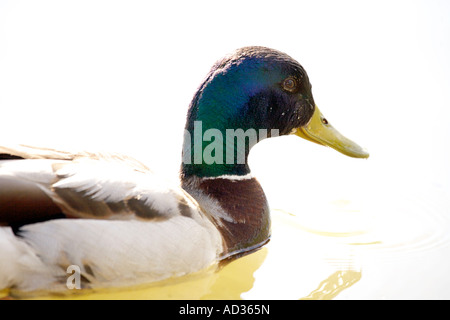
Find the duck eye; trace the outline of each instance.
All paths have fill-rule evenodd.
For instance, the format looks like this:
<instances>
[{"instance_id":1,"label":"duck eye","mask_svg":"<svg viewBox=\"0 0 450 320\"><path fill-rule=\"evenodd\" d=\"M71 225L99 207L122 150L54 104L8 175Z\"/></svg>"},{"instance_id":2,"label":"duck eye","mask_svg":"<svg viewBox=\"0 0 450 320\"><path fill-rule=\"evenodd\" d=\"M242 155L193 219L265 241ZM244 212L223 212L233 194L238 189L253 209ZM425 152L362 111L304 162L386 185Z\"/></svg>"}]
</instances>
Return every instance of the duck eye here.
<instances>
[{"instance_id":1,"label":"duck eye","mask_svg":"<svg viewBox=\"0 0 450 320\"><path fill-rule=\"evenodd\" d=\"M289 77L283 81L283 89L287 91L292 92L297 88L297 82L295 78Z\"/></svg>"}]
</instances>

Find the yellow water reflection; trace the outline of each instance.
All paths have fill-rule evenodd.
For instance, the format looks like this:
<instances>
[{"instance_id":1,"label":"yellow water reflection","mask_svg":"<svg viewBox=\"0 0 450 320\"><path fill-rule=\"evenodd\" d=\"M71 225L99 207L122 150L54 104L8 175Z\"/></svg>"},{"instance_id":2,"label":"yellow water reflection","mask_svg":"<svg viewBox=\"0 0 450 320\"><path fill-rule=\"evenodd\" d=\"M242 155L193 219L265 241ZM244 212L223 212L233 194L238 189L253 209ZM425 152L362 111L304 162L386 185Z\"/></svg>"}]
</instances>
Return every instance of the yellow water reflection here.
<instances>
[{"instance_id":1,"label":"yellow water reflection","mask_svg":"<svg viewBox=\"0 0 450 320\"><path fill-rule=\"evenodd\" d=\"M337 271L331 275L327 279L323 281L319 284L318 288L313 291L307 296L300 300L330 300L334 298L342 291L351 286L361 279L361 272L350 270L345 271Z\"/></svg>"}]
</instances>

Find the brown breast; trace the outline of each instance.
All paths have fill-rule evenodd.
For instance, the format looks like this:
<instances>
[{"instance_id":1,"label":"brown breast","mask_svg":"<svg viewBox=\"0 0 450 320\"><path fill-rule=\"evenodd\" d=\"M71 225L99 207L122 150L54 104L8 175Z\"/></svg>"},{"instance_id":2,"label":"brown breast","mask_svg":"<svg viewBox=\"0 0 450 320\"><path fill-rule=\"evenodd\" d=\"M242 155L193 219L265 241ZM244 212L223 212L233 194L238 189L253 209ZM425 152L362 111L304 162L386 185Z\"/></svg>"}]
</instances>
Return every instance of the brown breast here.
<instances>
[{"instance_id":1,"label":"brown breast","mask_svg":"<svg viewBox=\"0 0 450 320\"><path fill-rule=\"evenodd\" d=\"M203 193L214 199L218 202L225 213L226 218L214 216L213 218L223 237L226 246L224 255L250 250L262 245L268 241L270 236L270 213L266 197L262 188L259 183L255 178L240 180L234 180L219 178L214 179L204 179L200 180L198 187Z\"/></svg>"}]
</instances>

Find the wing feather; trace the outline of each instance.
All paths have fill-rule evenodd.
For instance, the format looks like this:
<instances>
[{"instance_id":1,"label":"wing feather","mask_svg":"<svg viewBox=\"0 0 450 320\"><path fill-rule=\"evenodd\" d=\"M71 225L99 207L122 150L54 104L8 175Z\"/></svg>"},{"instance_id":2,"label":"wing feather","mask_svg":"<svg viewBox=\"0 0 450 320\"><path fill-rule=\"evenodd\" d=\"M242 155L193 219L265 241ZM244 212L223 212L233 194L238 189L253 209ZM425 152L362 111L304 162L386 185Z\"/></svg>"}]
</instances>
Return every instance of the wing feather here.
<instances>
[{"instance_id":1,"label":"wing feather","mask_svg":"<svg viewBox=\"0 0 450 320\"><path fill-rule=\"evenodd\" d=\"M20 160L0 160L0 203L7 203L8 199L2 191L8 188L6 178L21 182L23 186L18 186L13 192L24 198L31 188L38 188L59 207L62 212L72 217L100 219L167 219L177 216L192 216L197 210L197 204L181 187L171 184L150 170L145 165L134 159L120 154L95 153L83 152L75 153L24 146L16 148L0 147L0 152L24 158ZM0 212L0 217L9 215Z\"/></svg>"}]
</instances>

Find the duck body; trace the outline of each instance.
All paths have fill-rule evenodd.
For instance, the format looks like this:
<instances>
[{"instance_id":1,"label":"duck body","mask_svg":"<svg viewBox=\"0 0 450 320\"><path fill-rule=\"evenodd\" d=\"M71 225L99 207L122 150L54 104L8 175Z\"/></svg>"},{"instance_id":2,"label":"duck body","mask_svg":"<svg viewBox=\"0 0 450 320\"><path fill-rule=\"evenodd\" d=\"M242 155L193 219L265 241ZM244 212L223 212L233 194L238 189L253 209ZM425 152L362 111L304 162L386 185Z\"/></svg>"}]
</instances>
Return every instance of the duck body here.
<instances>
[{"instance_id":1,"label":"duck body","mask_svg":"<svg viewBox=\"0 0 450 320\"><path fill-rule=\"evenodd\" d=\"M247 47L239 49L216 63L197 91L189 107L185 131L179 186L172 186L137 160L118 154L76 153L22 146L0 146L0 288L12 288L21 291L49 290L54 291L68 290L67 280L74 265L80 273L81 287L88 288L131 285L155 281L199 271L222 260L257 249L270 240L270 212L268 202L261 186L251 174L247 159L253 145L263 139L279 135L296 134L309 140L332 147L352 157L368 157L366 153L352 142L335 133L315 106L308 77L304 69L288 55L266 47Z\"/></svg>"},{"instance_id":2,"label":"duck body","mask_svg":"<svg viewBox=\"0 0 450 320\"><path fill-rule=\"evenodd\" d=\"M86 155L73 155L71 160L45 159L7 160L0 161L0 184L9 188L0 191L0 208L5 209L12 200L17 204L16 208L9 207L9 217L3 212L3 217L12 221L9 227L0 227L0 285L22 291L47 290L58 291L67 290L66 282L69 266L80 267L81 277L80 286L84 288L132 285L144 282L150 282L197 271L210 266L222 253L222 240L219 232L210 219L201 212L196 201L180 188L174 187L143 166L122 157L90 154ZM46 210L41 222L35 217L27 221L29 210L42 207ZM14 200L12 195L25 194L25 200L33 192L34 198L25 201L18 196ZM51 153L42 157L59 156ZM60 218L62 212L67 218Z\"/></svg>"}]
</instances>

